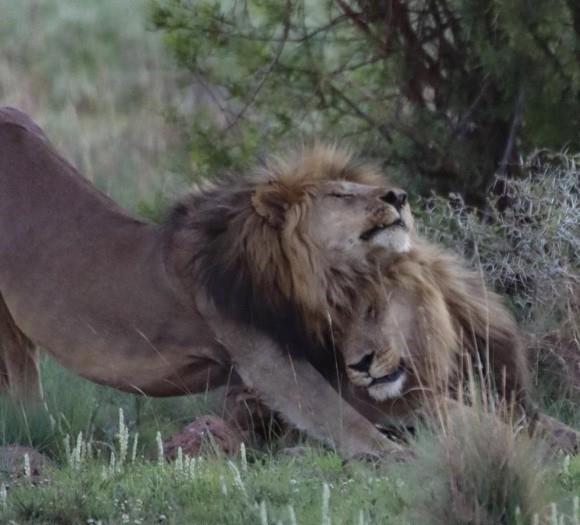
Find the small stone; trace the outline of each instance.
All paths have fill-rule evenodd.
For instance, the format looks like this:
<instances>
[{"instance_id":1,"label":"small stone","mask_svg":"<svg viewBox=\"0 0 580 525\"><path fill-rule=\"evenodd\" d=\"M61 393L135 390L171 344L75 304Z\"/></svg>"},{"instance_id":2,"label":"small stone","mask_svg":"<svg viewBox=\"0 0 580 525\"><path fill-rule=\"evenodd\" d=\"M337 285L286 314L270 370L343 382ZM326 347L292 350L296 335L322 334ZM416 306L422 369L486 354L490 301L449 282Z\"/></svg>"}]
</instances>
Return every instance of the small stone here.
<instances>
[{"instance_id":1,"label":"small stone","mask_svg":"<svg viewBox=\"0 0 580 525\"><path fill-rule=\"evenodd\" d=\"M239 452L242 441L242 437L238 430L233 426L226 423L223 419L216 416L203 416L196 419L181 430L164 441L163 446L166 459L171 460L176 459L180 446L184 456L196 457L212 451L220 452L226 455L235 455Z\"/></svg>"},{"instance_id":2,"label":"small stone","mask_svg":"<svg viewBox=\"0 0 580 525\"><path fill-rule=\"evenodd\" d=\"M46 476L46 472L51 465L51 461L45 455L30 447L15 445L7 445L5 446L0 446L0 481L8 483L27 478L25 470L25 457L27 454L30 467L30 480L36 483L43 481Z\"/></svg>"}]
</instances>

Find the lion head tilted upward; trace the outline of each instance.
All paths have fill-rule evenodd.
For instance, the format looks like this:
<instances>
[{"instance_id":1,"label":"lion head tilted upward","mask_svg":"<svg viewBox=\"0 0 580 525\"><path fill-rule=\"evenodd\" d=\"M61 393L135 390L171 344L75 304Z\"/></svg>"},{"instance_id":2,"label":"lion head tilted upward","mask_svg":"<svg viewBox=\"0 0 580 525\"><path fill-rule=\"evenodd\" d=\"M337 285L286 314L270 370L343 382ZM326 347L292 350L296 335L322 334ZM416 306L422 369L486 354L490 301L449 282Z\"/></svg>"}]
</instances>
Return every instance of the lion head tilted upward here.
<instances>
[{"instance_id":1,"label":"lion head tilted upward","mask_svg":"<svg viewBox=\"0 0 580 525\"><path fill-rule=\"evenodd\" d=\"M203 283L220 310L247 324L251 324L273 335L276 340L295 349L309 348L314 343L328 343L331 326L339 331L352 315L348 306L377 278L378 261L384 252L408 251L413 233L413 222L404 192L388 186L377 168L369 164L357 163L346 153L333 147L317 146L290 159L273 161L246 178L232 177L220 180L210 187L193 194L174 209L171 223L182 246L195 245L187 251L194 257L183 257L183 272L193 272L196 282Z\"/></svg>"}]
</instances>

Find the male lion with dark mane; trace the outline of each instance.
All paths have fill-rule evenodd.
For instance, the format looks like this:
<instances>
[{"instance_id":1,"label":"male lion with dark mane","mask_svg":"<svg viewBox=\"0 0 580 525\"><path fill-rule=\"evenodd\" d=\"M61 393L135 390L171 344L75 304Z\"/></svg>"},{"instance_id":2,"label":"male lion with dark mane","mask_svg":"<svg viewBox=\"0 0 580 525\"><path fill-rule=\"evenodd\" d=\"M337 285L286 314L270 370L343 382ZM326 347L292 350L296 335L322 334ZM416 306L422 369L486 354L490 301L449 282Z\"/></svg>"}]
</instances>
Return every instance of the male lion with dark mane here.
<instances>
[{"instance_id":1,"label":"male lion with dark mane","mask_svg":"<svg viewBox=\"0 0 580 525\"><path fill-rule=\"evenodd\" d=\"M384 252L408 251L413 224L403 191L385 187L381 174L372 166L354 163L343 151L320 146L285 161L276 161L248 176L225 179L184 199L161 226L135 219L79 175L53 148L41 130L24 113L7 108L0 110L0 387L16 396L30 398L41 395L36 352L37 344L74 372L89 379L125 391L161 396L195 393L225 385L232 376L256 392L262 401L298 428L335 446L345 457L399 451L398 447L384 438L370 422L345 402L315 367L332 360L331 329L346 330L354 302L376 277L377 262Z\"/></svg>"}]
</instances>

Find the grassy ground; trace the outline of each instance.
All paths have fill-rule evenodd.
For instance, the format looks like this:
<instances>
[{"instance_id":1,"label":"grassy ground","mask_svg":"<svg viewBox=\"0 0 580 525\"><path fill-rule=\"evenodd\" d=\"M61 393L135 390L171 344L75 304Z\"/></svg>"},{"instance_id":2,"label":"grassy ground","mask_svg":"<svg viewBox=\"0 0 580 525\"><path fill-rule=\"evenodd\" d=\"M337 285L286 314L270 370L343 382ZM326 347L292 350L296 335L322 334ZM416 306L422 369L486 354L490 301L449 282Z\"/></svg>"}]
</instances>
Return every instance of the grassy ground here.
<instances>
[{"instance_id":1,"label":"grassy ground","mask_svg":"<svg viewBox=\"0 0 580 525\"><path fill-rule=\"evenodd\" d=\"M511 428L505 433L475 424L450 450L448 436L444 440L427 433L415 443L416 460L408 464L372 466L361 463L343 464L336 455L312 447L303 457L293 458L258 453L249 459L244 456L232 460L210 457L194 460L185 459L171 464L145 459L139 454L132 460L132 436L127 440L125 450L118 440L113 440L104 448L96 443L78 442L56 469L47 471L48 480L34 486L25 479L12 486L2 505L1 522L45 524L116 524L120 523L223 524L375 524L396 523L412 525L507 524L579 524L580 458L559 458L546 463L540 457L536 445L523 440L514 441ZM449 462L448 454L461 459Z\"/></svg>"},{"instance_id":2,"label":"grassy ground","mask_svg":"<svg viewBox=\"0 0 580 525\"><path fill-rule=\"evenodd\" d=\"M42 363L47 405L28 410L0 399L0 444L31 444L54 459L48 482L35 486L25 479L11 486L6 497L0 485L0 523L90 524L150 523L201 524L323 523L494 524L535 523L532 514L537 513L537 523L579 525L580 457L546 459L538 447L510 430L481 421L473 421L456 435L423 432L414 446L417 458L409 464L373 466L357 462L344 467L337 456L314 446L305 457L294 458L248 451L249 460L210 458L196 463L158 464L156 434L165 436L199 413L220 408L212 397L157 400L136 398L75 378L48 360ZM180 140L164 122L166 104L176 101L178 78L156 35L145 30L143 0L26 0L22 2L0 0L0 103L17 106L33 114L59 148L98 186L129 208L143 209L142 202L155 202L157 193L172 194L181 184L180 176L170 172L171 160L168 153ZM546 396L549 411L580 425L579 405L558 394ZM122 407L131 437L140 435L135 459L119 460L124 454L118 435L118 409ZM80 432L83 437L76 452L68 450L64 442L76 443ZM477 240L490 246L488 238Z\"/></svg>"}]
</instances>

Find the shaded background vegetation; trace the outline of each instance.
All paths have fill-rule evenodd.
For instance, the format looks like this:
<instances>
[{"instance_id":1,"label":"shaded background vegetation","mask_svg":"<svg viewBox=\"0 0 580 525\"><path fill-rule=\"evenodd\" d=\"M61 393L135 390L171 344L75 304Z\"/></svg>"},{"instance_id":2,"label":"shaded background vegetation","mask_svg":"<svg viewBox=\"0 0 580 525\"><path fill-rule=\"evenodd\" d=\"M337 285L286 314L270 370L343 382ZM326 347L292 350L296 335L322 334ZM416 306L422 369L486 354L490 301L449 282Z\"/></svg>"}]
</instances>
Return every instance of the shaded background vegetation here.
<instances>
[{"instance_id":1,"label":"shaded background vegetation","mask_svg":"<svg viewBox=\"0 0 580 525\"><path fill-rule=\"evenodd\" d=\"M281 0L214 1L158 0L151 11L154 25L162 30L168 47L176 58L214 98L214 105L223 112L223 120L189 122L190 154L197 167L205 172L246 163L265 151L276 150L297 133L345 139L382 161L388 171L403 175L405 182L424 192L430 189L461 192L470 203L482 204L495 173L518 172L520 155L538 147L578 149L580 133L580 8L575 0L513 0L506 3L488 0Z\"/></svg>"},{"instance_id":2,"label":"shaded background vegetation","mask_svg":"<svg viewBox=\"0 0 580 525\"><path fill-rule=\"evenodd\" d=\"M277 152L314 136L340 140L383 163L386 172L412 191L420 231L466 257L513 305L529 344L539 394L548 411L580 428L579 158L573 153L579 149L579 10L574 0L501 2L477 0L358 1L116 0L0 0L0 103L17 106L33 115L61 151L94 183L124 205L147 217L159 218L167 201L187 187L188 182L225 169L242 171L272 149ZM165 436L195 416L209 410L220 413L220 401L211 396L158 400L130 396L73 377L46 358L42 363L47 405L31 411L4 399L0 401L0 443L28 443L51 455L59 467L52 483L37 489L24 485L11 491L6 509L0 500L0 523L14 518L19 523L153 522L263 523L260 503L266 501L269 522L293 523L287 505L294 505L299 523L324 523L324 481L331 491L327 517L349 523L529 523L516 509L540 513L540 523L556 523L560 511L573 523L574 499L580 488L579 458L543 463L536 448L505 429L491 428L484 418L448 437L426 433L416 446L417 463L401 469L342 468L339 458L316 449L303 460L256 454L240 485L234 469L226 461L211 461L192 478L175 469L161 469L141 458L155 456L157 430ZM105 468L118 444L118 408L122 406L131 434L140 433L137 464L112 473ZM64 444L67 434L73 443L80 431L99 455L71 469ZM547 502L558 502L555 519Z\"/></svg>"}]
</instances>

